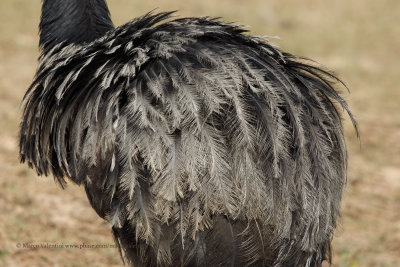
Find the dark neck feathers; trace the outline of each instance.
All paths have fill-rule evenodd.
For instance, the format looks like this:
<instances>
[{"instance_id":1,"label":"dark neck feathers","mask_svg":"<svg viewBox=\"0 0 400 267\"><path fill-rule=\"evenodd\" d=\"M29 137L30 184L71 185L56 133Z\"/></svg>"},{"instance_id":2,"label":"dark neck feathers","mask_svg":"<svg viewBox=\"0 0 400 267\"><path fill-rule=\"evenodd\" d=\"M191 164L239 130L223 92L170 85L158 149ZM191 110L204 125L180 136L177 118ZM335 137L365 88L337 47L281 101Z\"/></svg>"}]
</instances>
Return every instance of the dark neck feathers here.
<instances>
[{"instance_id":1,"label":"dark neck feathers","mask_svg":"<svg viewBox=\"0 0 400 267\"><path fill-rule=\"evenodd\" d=\"M106 2L103 0L43 0L42 13L40 25L40 46L43 50L45 52L61 42L65 42L65 44L69 44L73 43L77 44L81 44L92 41L102 36L108 31L114 28Z\"/></svg>"}]
</instances>

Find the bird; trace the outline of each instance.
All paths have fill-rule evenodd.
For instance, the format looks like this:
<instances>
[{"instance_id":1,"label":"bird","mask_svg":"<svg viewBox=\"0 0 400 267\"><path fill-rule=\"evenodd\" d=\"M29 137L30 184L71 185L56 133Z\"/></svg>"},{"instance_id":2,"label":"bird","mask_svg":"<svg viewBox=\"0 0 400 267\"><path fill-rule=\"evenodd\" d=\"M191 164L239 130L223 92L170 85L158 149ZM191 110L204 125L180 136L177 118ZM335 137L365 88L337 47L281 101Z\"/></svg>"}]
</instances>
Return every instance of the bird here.
<instances>
[{"instance_id":1,"label":"bird","mask_svg":"<svg viewBox=\"0 0 400 267\"><path fill-rule=\"evenodd\" d=\"M20 131L19 154L21 162L36 170L38 175L52 176L64 188L68 181L84 187L90 205L102 219L108 222L123 263L132 266L320 266L325 261L331 261L331 241L340 216L340 204L347 177L347 153L342 114L347 113L356 128L356 122L346 102L339 92L347 86L327 68L311 60L281 50L266 38L254 36L241 26L212 17L178 17L175 12L150 12L119 26L114 26L105 0L43 0L39 32L40 55L36 74L24 97Z\"/></svg>"}]
</instances>

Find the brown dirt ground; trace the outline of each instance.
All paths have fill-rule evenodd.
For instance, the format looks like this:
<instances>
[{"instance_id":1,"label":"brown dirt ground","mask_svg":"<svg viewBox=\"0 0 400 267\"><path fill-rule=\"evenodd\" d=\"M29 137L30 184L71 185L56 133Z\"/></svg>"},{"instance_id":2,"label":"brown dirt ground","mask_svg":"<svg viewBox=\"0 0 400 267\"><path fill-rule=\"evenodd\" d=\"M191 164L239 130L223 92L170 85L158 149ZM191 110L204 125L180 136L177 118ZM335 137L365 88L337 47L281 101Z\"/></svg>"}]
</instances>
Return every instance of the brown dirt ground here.
<instances>
[{"instance_id":1,"label":"brown dirt ground","mask_svg":"<svg viewBox=\"0 0 400 267\"><path fill-rule=\"evenodd\" d=\"M347 118L346 125L350 159L348 182L342 205L343 215L334 240L334 266L400 266L400 75L400 65L398 61L400 53L400 2L396 0L346 0L328 1L306 0L302 1L256 0L245 1L235 0L206 0L200 1L158 0L139 1L129 0L109 0L114 21L119 24L157 7L161 10L179 9L182 16L223 16L226 20L251 25L250 29L258 35L280 36L283 40L274 40L280 47L293 53L313 58L333 69L349 86L352 94L344 94L358 120L361 137L361 147ZM112 245L113 241L107 224L100 219L90 207L82 189L71 184L65 191L58 188L49 177L36 177L34 172L18 162L17 135L21 111L18 105L34 74L38 53L37 46L37 28L40 12L40 1L24 0L0 0L0 7L0 266L120 266L121 262L116 249L104 248L39 248L40 244L97 244ZM16 248L19 243L23 248Z\"/></svg>"}]
</instances>

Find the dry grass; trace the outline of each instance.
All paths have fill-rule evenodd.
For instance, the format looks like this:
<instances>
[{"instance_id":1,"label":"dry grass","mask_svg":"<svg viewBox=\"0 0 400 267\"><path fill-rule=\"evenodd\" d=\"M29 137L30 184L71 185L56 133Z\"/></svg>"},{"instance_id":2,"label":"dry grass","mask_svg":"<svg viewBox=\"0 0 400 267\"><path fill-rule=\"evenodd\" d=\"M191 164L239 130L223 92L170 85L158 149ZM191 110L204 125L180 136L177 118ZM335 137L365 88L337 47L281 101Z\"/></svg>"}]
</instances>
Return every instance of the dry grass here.
<instances>
[{"instance_id":1,"label":"dry grass","mask_svg":"<svg viewBox=\"0 0 400 267\"><path fill-rule=\"evenodd\" d=\"M343 203L343 217L334 241L334 266L400 266L400 82L398 58L400 54L400 4L399 0L344 0L328 1L306 0L301 1L257 0L212 0L194 1L163 0L157 1L109 0L114 21L119 24L157 7L161 10L179 9L182 16L222 16L226 20L251 25L250 29L258 35L279 35L283 40L274 40L280 47L293 53L313 58L330 67L344 79L351 90L351 94L344 94L359 122L362 141L361 149L350 124L346 121L350 157L348 185ZM37 178L34 172L19 164L17 154L17 136L20 113L19 103L34 74L38 52L36 46L38 41L37 32L40 10L40 0L0 0L0 194L0 265L9 266L120 266L120 260L116 250L104 248L93 249L57 248L50 249L32 248L17 249L16 245L30 242L35 245L42 243L73 244L113 244L112 238L107 225L98 217L90 207L82 189L72 185L65 192L56 187L51 178Z\"/></svg>"}]
</instances>

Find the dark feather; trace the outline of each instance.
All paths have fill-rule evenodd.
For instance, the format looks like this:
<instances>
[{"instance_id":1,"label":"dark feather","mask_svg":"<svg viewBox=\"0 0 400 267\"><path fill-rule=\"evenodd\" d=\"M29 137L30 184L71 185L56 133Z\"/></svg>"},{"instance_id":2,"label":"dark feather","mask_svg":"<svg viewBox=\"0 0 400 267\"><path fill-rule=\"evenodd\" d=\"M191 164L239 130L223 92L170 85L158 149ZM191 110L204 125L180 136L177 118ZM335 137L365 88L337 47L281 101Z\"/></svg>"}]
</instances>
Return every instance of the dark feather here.
<instances>
[{"instance_id":1,"label":"dark feather","mask_svg":"<svg viewBox=\"0 0 400 267\"><path fill-rule=\"evenodd\" d=\"M20 157L41 175L52 174L64 186L66 177L85 187L90 203L99 215L111 224L116 241L131 265L162 266L320 266L322 261L330 257L330 244L339 214L339 205L346 178L347 158L339 105L353 118L346 103L335 90L339 80L328 71L303 59L280 51L265 40L248 36L240 27L209 18L186 18L169 20L172 13L149 14L114 29L107 18L96 20L96 33L87 40L75 35L71 40L69 34L50 30L53 25L43 21L41 43L44 50L36 76L24 99L25 104L21 126ZM99 16L108 14L101 5L94 12ZM53 16L50 3L44 10L44 16ZM53 38L53 33L62 35L64 39ZM75 12L83 12L84 7L77 6Z\"/></svg>"}]
</instances>

